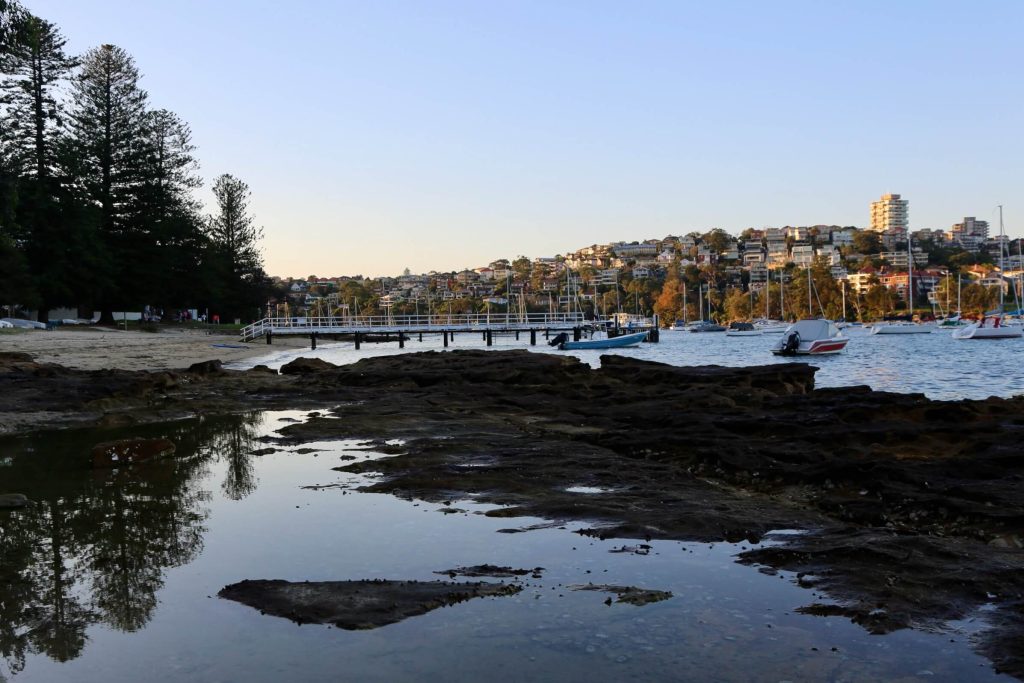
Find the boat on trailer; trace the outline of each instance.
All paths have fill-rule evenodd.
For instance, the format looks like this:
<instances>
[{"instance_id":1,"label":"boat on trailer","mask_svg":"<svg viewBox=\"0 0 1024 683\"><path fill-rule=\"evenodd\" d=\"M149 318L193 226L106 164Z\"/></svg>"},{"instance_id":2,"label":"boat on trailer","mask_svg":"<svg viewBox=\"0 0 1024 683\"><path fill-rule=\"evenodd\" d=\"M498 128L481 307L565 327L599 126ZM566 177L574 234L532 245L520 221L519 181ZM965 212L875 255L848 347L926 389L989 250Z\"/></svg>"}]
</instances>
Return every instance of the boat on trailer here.
<instances>
[{"instance_id":1,"label":"boat on trailer","mask_svg":"<svg viewBox=\"0 0 1024 683\"><path fill-rule=\"evenodd\" d=\"M782 335L782 339L771 348L772 354L787 356L810 355L824 355L838 353L844 349L849 341L830 320L812 319L798 321L790 326Z\"/></svg>"}]
</instances>

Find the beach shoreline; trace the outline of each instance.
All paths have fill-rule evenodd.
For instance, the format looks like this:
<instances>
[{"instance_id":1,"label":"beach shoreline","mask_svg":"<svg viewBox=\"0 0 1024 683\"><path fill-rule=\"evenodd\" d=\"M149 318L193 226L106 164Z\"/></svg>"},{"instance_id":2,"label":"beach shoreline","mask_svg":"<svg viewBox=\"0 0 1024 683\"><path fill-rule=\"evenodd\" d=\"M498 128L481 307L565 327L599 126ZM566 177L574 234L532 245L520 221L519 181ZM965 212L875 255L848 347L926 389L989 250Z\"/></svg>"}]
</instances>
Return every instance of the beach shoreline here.
<instances>
[{"instance_id":1,"label":"beach shoreline","mask_svg":"<svg viewBox=\"0 0 1024 683\"><path fill-rule=\"evenodd\" d=\"M309 347L308 339L301 337L276 337L273 349L260 342L242 343L236 333L220 333L204 330L177 328L163 328L155 332L118 330L109 327L85 327L62 327L52 330L29 330L7 331L0 335L0 352L15 352L28 353L39 363L55 363L65 367L83 370L163 370L184 369L196 363L214 360L227 364L268 355L278 348L298 349Z\"/></svg>"}]
</instances>

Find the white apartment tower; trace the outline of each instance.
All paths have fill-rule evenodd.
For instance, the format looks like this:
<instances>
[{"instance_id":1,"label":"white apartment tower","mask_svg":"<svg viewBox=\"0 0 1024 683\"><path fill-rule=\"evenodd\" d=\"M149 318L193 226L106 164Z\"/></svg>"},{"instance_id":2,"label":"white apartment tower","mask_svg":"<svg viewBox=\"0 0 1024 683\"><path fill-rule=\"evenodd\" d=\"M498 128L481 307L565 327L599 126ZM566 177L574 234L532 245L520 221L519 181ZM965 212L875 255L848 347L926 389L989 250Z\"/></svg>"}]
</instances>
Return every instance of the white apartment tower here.
<instances>
[{"instance_id":1,"label":"white apartment tower","mask_svg":"<svg viewBox=\"0 0 1024 683\"><path fill-rule=\"evenodd\" d=\"M878 232L885 232L889 230L907 231L908 227L908 200L902 199L900 194L884 194L879 201L871 202L871 230Z\"/></svg>"},{"instance_id":2,"label":"white apartment tower","mask_svg":"<svg viewBox=\"0 0 1024 683\"><path fill-rule=\"evenodd\" d=\"M955 235L960 236L967 235L987 239L989 236L989 225L987 221L982 220L978 220L974 217L964 217L963 222L953 225L950 232Z\"/></svg>"}]
</instances>

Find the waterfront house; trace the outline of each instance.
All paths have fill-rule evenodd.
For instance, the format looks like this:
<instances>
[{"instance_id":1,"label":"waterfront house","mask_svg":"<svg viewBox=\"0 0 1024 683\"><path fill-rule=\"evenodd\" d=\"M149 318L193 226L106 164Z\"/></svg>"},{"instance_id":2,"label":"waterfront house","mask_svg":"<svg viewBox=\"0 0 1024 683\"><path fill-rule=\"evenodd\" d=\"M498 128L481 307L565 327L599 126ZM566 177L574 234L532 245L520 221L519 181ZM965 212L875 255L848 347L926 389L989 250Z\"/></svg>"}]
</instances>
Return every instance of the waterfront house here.
<instances>
[{"instance_id":1,"label":"waterfront house","mask_svg":"<svg viewBox=\"0 0 1024 683\"><path fill-rule=\"evenodd\" d=\"M814 260L814 247L809 244L793 245L791 256L792 262L798 266L805 268L813 264Z\"/></svg>"}]
</instances>

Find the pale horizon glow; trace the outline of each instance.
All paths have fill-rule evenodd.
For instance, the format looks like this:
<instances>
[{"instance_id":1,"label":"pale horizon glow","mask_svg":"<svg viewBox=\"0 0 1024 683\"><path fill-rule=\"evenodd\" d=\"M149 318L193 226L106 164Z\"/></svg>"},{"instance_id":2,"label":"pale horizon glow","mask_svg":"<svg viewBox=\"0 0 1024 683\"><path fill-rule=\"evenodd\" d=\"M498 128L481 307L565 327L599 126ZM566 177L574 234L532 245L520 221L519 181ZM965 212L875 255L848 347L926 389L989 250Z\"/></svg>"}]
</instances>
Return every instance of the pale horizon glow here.
<instances>
[{"instance_id":1,"label":"pale horizon glow","mask_svg":"<svg viewBox=\"0 0 1024 683\"><path fill-rule=\"evenodd\" d=\"M1018 86L1024 4L1007 0L830 3L690 2L330 2L59 0L22 0L26 8L60 26L75 54L105 42L119 45L135 57L153 106L171 109L191 124L205 183L200 196L209 202L211 180L228 172L250 184L255 221L264 227L265 270L277 276L389 275L480 267L495 259L563 254L591 244L654 238L720 227L735 235L747 227L828 224L868 226L870 202L891 191L909 199L911 229L947 229L967 215L990 221L992 235L998 231L997 205L1003 203L1007 235L1024 236L1022 111L1024 96Z\"/></svg>"}]
</instances>

